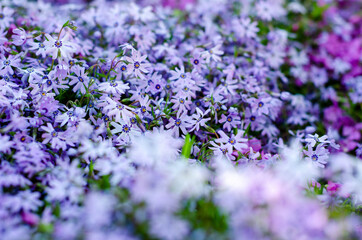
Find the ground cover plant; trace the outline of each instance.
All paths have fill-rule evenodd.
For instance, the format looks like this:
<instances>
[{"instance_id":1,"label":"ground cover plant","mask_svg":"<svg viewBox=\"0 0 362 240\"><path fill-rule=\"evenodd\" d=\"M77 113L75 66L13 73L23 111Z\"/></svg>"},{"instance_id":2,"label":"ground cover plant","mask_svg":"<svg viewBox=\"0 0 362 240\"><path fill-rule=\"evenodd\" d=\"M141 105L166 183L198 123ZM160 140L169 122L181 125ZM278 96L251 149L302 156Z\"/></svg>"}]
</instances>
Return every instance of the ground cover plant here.
<instances>
[{"instance_id":1,"label":"ground cover plant","mask_svg":"<svg viewBox=\"0 0 362 240\"><path fill-rule=\"evenodd\" d=\"M164 239L168 240L189 239L287 239L362 239L362 67L361 6L358 1L330 0L199 0L177 1L173 0L127 1L45 1L2 0L0 7L0 240L45 239Z\"/></svg>"}]
</instances>

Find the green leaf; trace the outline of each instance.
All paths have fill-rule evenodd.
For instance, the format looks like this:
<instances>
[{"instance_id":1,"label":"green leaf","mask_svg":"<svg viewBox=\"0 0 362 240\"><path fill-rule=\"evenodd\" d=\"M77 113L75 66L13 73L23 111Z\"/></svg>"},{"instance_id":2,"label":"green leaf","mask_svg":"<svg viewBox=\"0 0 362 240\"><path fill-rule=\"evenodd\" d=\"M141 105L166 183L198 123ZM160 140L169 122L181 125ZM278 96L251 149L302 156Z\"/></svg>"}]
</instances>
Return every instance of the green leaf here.
<instances>
[{"instance_id":1,"label":"green leaf","mask_svg":"<svg viewBox=\"0 0 362 240\"><path fill-rule=\"evenodd\" d=\"M247 135L248 137L251 130L251 124L250 122L243 135L243 136Z\"/></svg>"},{"instance_id":2,"label":"green leaf","mask_svg":"<svg viewBox=\"0 0 362 240\"><path fill-rule=\"evenodd\" d=\"M192 137L192 140L189 134L187 134L185 138L185 142L184 145L182 149L182 153L181 154L184 158L189 159L189 158L191 154L192 147L194 143L195 139L195 136Z\"/></svg>"},{"instance_id":3,"label":"green leaf","mask_svg":"<svg viewBox=\"0 0 362 240\"><path fill-rule=\"evenodd\" d=\"M53 229L53 225L51 224L44 223L40 223L38 226L38 231L44 233L52 233L54 228Z\"/></svg>"}]
</instances>

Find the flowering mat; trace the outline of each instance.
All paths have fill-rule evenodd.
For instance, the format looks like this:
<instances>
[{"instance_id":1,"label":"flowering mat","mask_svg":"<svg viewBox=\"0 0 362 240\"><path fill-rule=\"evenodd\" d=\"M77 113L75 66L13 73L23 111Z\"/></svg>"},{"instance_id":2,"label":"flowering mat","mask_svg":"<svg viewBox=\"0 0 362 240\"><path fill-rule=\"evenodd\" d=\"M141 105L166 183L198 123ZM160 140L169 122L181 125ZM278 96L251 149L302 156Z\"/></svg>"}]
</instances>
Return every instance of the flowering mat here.
<instances>
[{"instance_id":1,"label":"flowering mat","mask_svg":"<svg viewBox=\"0 0 362 240\"><path fill-rule=\"evenodd\" d=\"M362 239L362 35L360 2L351 0L213 0L112 2L103 0L89 1L55 1L48 3L41 1L5 0L0 3L0 240L47 239L131 240L136 239L197 240L260 239L265 240Z\"/></svg>"}]
</instances>

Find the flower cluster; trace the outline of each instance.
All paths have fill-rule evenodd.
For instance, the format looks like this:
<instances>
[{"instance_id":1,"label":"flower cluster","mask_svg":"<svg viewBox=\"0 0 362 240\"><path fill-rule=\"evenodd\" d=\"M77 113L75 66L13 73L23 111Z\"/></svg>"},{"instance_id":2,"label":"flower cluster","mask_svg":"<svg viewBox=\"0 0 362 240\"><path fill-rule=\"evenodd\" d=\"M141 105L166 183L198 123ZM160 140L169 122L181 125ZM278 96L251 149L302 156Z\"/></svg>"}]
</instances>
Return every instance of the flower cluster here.
<instances>
[{"instance_id":1,"label":"flower cluster","mask_svg":"<svg viewBox=\"0 0 362 240\"><path fill-rule=\"evenodd\" d=\"M224 0L150 1L124 2L100 0L50 3L16 0L0 2L0 220L0 239L14 240L27 239L293 239L360 239L362 235L362 74L361 16L357 13L358 3L351 1Z\"/></svg>"}]
</instances>

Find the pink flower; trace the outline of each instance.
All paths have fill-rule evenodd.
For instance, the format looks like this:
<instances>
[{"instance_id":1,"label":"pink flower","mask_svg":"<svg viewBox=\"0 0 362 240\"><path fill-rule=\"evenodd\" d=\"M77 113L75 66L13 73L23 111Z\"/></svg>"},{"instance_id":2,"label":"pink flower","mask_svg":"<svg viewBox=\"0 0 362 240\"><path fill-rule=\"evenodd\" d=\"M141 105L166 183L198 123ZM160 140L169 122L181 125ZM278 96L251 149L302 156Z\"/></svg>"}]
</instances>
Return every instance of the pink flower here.
<instances>
[{"instance_id":1,"label":"pink flower","mask_svg":"<svg viewBox=\"0 0 362 240\"><path fill-rule=\"evenodd\" d=\"M334 194L338 192L337 191L339 190L340 186L342 185L331 181L328 181L327 190L330 194Z\"/></svg>"},{"instance_id":2,"label":"pink flower","mask_svg":"<svg viewBox=\"0 0 362 240\"><path fill-rule=\"evenodd\" d=\"M182 9L186 9L184 8L188 5L191 5L195 3L197 1L195 0L162 0L162 5L166 7L177 8Z\"/></svg>"}]
</instances>

